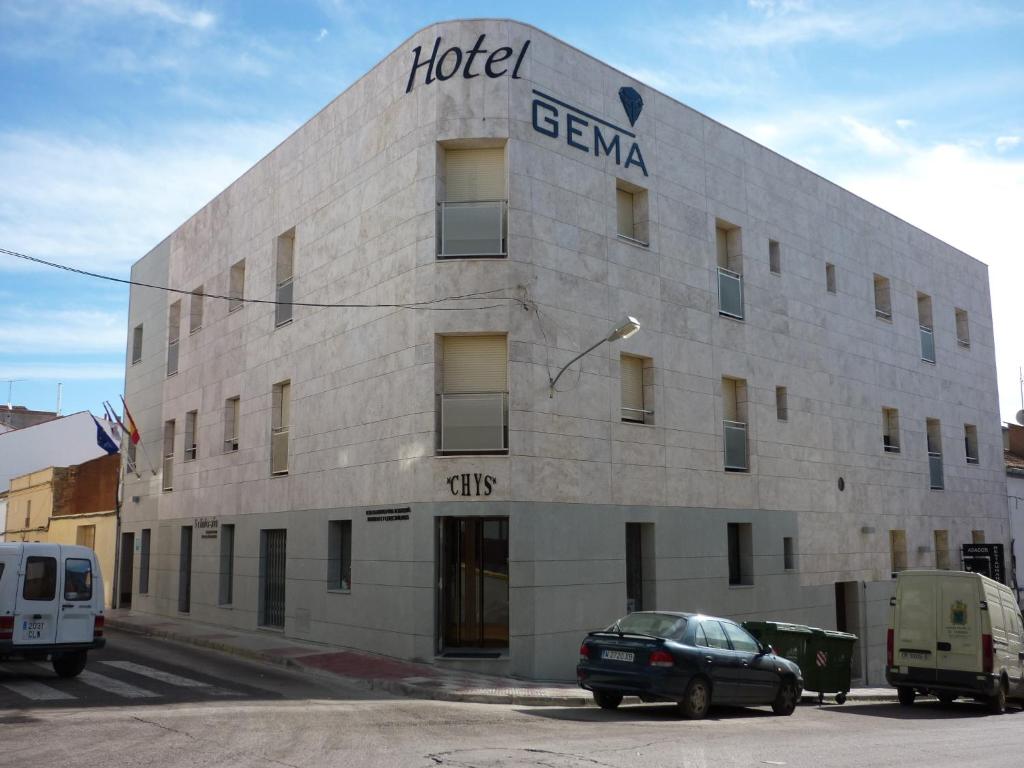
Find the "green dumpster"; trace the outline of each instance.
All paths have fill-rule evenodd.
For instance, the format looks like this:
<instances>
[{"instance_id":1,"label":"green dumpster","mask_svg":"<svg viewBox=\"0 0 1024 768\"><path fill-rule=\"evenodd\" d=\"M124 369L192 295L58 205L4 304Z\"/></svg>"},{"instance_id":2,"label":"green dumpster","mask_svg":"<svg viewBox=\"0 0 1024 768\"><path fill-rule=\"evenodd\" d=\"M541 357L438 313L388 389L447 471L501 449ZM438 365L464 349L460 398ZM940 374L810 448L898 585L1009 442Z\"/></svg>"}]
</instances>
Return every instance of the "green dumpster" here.
<instances>
[{"instance_id":1,"label":"green dumpster","mask_svg":"<svg viewBox=\"0 0 1024 768\"><path fill-rule=\"evenodd\" d=\"M819 693L819 704L827 693L834 693L837 704L843 704L850 689L852 652L857 637L847 633L784 622L770 621L747 621L742 625L761 642L772 646L775 653L798 664L803 675L804 690Z\"/></svg>"}]
</instances>

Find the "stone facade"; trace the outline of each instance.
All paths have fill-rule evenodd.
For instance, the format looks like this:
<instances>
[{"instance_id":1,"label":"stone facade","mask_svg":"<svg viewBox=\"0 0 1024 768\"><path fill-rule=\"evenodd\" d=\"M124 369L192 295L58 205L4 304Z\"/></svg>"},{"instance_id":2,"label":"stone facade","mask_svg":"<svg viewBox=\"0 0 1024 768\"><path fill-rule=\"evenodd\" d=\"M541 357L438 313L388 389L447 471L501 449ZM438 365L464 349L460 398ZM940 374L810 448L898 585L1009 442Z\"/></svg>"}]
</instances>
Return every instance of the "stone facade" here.
<instances>
[{"instance_id":1,"label":"stone facade","mask_svg":"<svg viewBox=\"0 0 1024 768\"><path fill-rule=\"evenodd\" d=\"M136 474L126 476L124 531L151 536L148 592L132 595L134 608L174 616L180 594L180 530L202 516L234 525L233 601L221 606L217 598L222 562L218 539L193 539L190 615L201 621L241 628L258 627L262 578L260 530L287 529L286 635L393 654L538 678L571 678L581 634L618 618L626 608L625 524L645 523L644 606L837 625L837 583L846 583L844 626L872 633L856 666L879 684L885 647L872 618L886 598L891 572L890 529L905 530L909 567L934 565L933 529L948 530L951 549L981 528L991 542L1008 540L987 268L983 264L716 122L530 26L500 19L431 25L415 34L134 265L134 280L227 295L231 265L245 259L245 298L274 300L276 240L294 228L294 301L309 304L373 304L373 308L296 306L292 323L275 328L274 306L252 302L231 313L225 300L204 299L202 328L189 334L189 296L132 288L128 336L142 324L142 357L126 371L127 401L143 433ZM438 519L451 516L508 517L508 649L495 660L468 662L439 658ZM436 449L438 336L469 333L508 334L508 456L441 456ZM438 202L443 199L445 148L498 145L507 148L507 259L438 259ZM723 470L723 376L746 381L749 472ZM744 320L719 315L716 222L729 222L735 251L742 254ZM620 419L621 353L643 356L650 424L625 423ZM351 519L351 590L329 590L328 523ZM288 473L271 475L273 387L291 383ZM751 523L753 583L730 585L727 523ZM643 329L630 339L601 346L564 375L552 397L548 380L563 364L607 333L625 314L639 318ZM925 419L940 420L945 490L930 490ZM617 186L635 192L644 237L617 236ZM918 292L931 296L936 363L921 361ZM493 493L485 498L455 496L447 478L461 474L493 476ZM166 376L169 306L182 301L178 373ZM239 449L223 452L225 399L240 397ZM173 491L162 492L163 428L176 420ZM899 409L901 452L882 450L882 407ZM876 317L872 277L891 281L891 320ZM198 412L196 459L184 461L183 425L189 411ZM618 92L633 87L645 106L632 126ZM964 424L977 426L978 463L964 461ZM406 520L372 522L366 510L409 507ZM957 344L955 309L970 317L970 346ZM788 419L778 419L775 388L786 387ZM424 309L387 307L468 295ZM779 243L780 270L769 269L769 240ZM794 562L785 568L783 538L795 541ZM835 293L826 290L826 263L834 265ZM438 39L436 70L422 66Z\"/></svg>"}]
</instances>

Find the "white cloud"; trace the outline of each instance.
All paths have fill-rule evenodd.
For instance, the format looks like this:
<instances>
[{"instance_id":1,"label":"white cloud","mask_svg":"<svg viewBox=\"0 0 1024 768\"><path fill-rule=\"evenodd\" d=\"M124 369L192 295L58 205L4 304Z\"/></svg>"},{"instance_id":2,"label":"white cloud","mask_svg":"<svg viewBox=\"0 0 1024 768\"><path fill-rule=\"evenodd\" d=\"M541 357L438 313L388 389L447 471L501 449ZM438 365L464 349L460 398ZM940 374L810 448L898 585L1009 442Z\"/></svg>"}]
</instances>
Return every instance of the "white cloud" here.
<instances>
[{"instance_id":1,"label":"white cloud","mask_svg":"<svg viewBox=\"0 0 1024 768\"><path fill-rule=\"evenodd\" d=\"M37 383L43 381L99 380L124 380L124 365L117 363L73 363L23 362L10 364L0 363L0 380L22 380Z\"/></svg>"},{"instance_id":2,"label":"white cloud","mask_svg":"<svg viewBox=\"0 0 1024 768\"><path fill-rule=\"evenodd\" d=\"M292 126L271 124L213 123L179 127L175 137L164 137L140 146L118 143L103 143L53 134L31 133L0 133L0 167L4 168L5 183L0 188L0 246L27 254L96 271L121 273L228 185L289 133ZM0 270L24 268L24 264L7 258L0 259Z\"/></svg>"},{"instance_id":3,"label":"white cloud","mask_svg":"<svg viewBox=\"0 0 1024 768\"><path fill-rule=\"evenodd\" d=\"M215 15L205 10L192 10L166 0L81 0L85 4L111 13L130 14L152 17L175 24L189 27L199 30L204 30L213 26L217 19Z\"/></svg>"},{"instance_id":4,"label":"white cloud","mask_svg":"<svg viewBox=\"0 0 1024 768\"><path fill-rule=\"evenodd\" d=\"M1022 142L1022 136L1001 136L996 139L995 144L998 151L1006 151L1015 148Z\"/></svg>"},{"instance_id":5,"label":"white cloud","mask_svg":"<svg viewBox=\"0 0 1024 768\"><path fill-rule=\"evenodd\" d=\"M847 130L850 137L870 153L878 155L894 155L901 151L899 144L880 129L849 116L843 116L839 120Z\"/></svg>"},{"instance_id":6,"label":"white cloud","mask_svg":"<svg viewBox=\"0 0 1024 768\"><path fill-rule=\"evenodd\" d=\"M323 41L329 34L328 30L324 28L321 28L316 38L317 42Z\"/></svg>"},{"instance_id":7,"label":"white cloud","mask_svg":"<svg viewBox=\"0 0 1024 768\"><path fill-rule=\"evenodd\" d=\"M43 313L36 307L8 305L0 314L0 347L5 355L22 354L34 354L43 349L49 354L56 353L72 354L123 353L125 346L126 318L124 313L95 310L62 310L48 309Z\"/></svg>"},{"instance_id":8,"label":"white cloud","mask_svg":"<svg viewBox=\"0 0 1024 768\"><path fill-rule=\"evenodd\" d=\"M905 130L915 125L915 121L908 119L895 119L895 123L898 128Z\"/></svg>"}]
</instances>

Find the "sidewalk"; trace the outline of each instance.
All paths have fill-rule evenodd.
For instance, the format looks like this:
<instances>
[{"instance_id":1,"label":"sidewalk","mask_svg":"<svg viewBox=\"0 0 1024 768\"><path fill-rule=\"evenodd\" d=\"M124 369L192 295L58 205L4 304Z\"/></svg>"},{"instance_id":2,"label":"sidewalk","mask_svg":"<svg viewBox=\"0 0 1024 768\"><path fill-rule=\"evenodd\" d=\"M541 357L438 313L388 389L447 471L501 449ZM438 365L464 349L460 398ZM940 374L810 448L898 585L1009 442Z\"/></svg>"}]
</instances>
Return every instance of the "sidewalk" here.
<instances>
[{"instance_id":1,"label":"sidewalk","mask_svg":"<svg viewBox=\"0 0 1024 768\"><path fill-rule=\"evenodd\" d=\"M106 626L119 631L162 638L224 652L243 657L323 674L331 674L361 687L409 697L449 701L534 706L593 706L591 694L572 683L538 683L509 678L478 674L290 639L274 633L235 631L195 622L117 609L106 611ZM847 700L851 702L878 701L896 701L895 690L890 688L862 688L849 691ZM804 693L804 704L816 703L818 694ZM834 701L833 696L825 696L826 704Z\"/></svg>"}]
</instances>

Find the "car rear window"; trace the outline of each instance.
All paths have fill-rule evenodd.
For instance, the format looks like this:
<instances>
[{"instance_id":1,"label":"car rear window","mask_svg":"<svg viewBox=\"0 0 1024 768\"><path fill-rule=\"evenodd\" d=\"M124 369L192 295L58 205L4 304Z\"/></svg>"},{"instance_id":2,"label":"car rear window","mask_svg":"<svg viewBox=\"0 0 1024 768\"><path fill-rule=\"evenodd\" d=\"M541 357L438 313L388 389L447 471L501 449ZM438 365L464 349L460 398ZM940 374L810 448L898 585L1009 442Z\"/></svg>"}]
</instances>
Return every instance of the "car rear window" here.
<instances>
[{"instance_id":1,"label":"car rear window","mask_svg":"<svg viewBox=\"0 0 1024 768\"><path fill-rule=\"evenodd\" d=\"M92 599L92 574L91 561L84 559L76 559L70 558L66 560L65 573L64 598L69 601L87 601Z\"/></svg>"},{"instance_id":2,"label":"car rear window","mask_svg":"<svg viewBox=\"0 0 1024 768\"><path fill-rule=\"evenodd\" d=\"M636 633L665 638L680 638L686 627L686 618L667 614L647 613L633 613L620 620L608 630L627 634Z\"/></svg>"},{"instance_id":3,"label":"car rear window","mask_svg":"<svg viewBox=\"0 0 1024 768\"><path fill-rule=\"evenodd\" d=\"M26 567L23 591L23 599L34 601L50 601L54 599L56 591L57 571L56 559L52 557L31 556L26 559Z\"/></svg>"}]
</instances>

